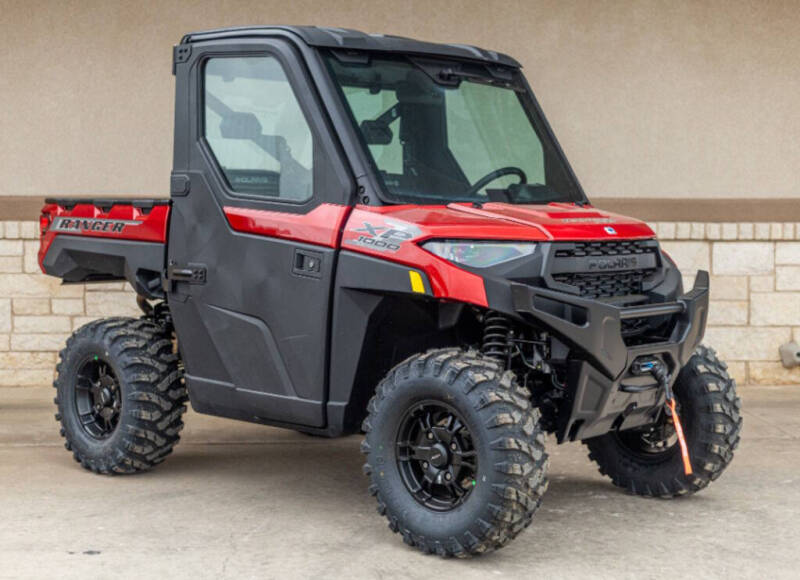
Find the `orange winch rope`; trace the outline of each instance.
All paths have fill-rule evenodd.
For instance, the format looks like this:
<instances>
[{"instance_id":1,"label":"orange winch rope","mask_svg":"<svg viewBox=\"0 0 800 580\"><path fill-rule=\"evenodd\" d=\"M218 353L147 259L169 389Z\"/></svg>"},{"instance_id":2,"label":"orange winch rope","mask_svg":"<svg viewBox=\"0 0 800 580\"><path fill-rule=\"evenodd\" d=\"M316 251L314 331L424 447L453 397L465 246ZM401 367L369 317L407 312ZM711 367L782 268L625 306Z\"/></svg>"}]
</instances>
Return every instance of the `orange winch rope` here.
<instances>
[{"instance_id":1,"label":"orange winch rope","mask_svg":"<svg viewBox=\"0 0 800 580\"><path fill-rule=\"evenodd\" d=\"M686 475L690 475L693 473L688 450L681 423L675 405L675 399L672 398L667 401L668 408L670 409L680 448L684 467L684 471Z\"/></svg>"}]
</instances>

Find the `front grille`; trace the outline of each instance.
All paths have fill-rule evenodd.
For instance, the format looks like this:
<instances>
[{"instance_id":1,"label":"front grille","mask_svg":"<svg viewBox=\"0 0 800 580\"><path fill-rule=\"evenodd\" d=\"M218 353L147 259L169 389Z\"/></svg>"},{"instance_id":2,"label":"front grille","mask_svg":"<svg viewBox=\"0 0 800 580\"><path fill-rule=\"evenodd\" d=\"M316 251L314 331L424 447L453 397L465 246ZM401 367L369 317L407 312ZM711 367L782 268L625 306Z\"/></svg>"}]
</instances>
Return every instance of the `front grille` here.
<instances>
[{"instance_id":1,"label":"front grille","mask_svg":"<svg viewBox=\"0 0 800 580\"><path fill-rule=\"evenodd\" d=\"M556 258L582 257L589 256L611 256L620 255L643 254L649 252L655 252L655 247L651 241L645 240L618 240L612 241L574 242L569 244L569 247L558 248L555 253Z\"/></svg>"},{"instance_id":2,"label":"front grille","mask_svg":"<svg viewBox=\"0 0 800 580\"><path fill-rule=\"evenodd\" d=\"M635 294L641 294L643 280L654 271L652 270L640 270L623 272L594 274L584 273L564 273L552 275L554 281L577 288L580 295L589 298L603 298L625 296Z\"/></svg>"},{"instance_id":3,"label":"front grille","mask_svg":"<svg viewBox=\"0 0 800 580\"><path fill-rule=\"evenodd\" d=\"M656 240L612 240L608 241L596 241L561 243L555 245L552 264L550 271L554 282L572 287L576 293L583 297L596 299L621 297L642 294L644 280L656 272L658 261L658 246ZM602 266L607 267L607 271L597 271L598 259L602 259ZM626 269L627 261L640 266ZM614 263L620 261L621 266Z\"/></svg>"},{"instance_id":4,"label":"front grille","mask_svg":"<svg viewBox=\"0 0 800 580\"><path fill-rule=\"evenodd\" d=\"M550 288L575 294L588 299L607 301L621 307L651 303L650 291L664 278L658 274L662 266L658 243L655 239L642 240L619 240L576 242L555 242L548 255L545 281ZM652 340L662 340L670 334L673 323L669 317L647 317L620 320L622 339L629 346L646 343Z\"/></svg>"}]
</instances>

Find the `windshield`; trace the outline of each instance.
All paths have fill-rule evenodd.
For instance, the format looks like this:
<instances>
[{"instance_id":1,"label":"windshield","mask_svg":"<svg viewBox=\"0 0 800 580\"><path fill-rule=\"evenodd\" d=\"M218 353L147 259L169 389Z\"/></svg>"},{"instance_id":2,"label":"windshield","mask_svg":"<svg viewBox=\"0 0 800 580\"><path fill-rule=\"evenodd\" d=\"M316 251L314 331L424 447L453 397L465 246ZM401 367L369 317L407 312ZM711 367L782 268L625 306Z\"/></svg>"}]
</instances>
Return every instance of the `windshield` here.
<instances>
[{"instance_id":1,"label":"windshield","mask_svg":"<svg viewBox=\"0 0 800 580\"><path fill-rule=\"evenodd\" d=\"M431 203L503 201L514 203L547 203L555 201L586 201L545 127L527 91L518 85L518 73L509 69L490 71L484 65L390 57L354 59L350 63L332 55L327 59L334 78L341 90L387 195L393 201L404 203Z\"/></svg>"}]
</instances>

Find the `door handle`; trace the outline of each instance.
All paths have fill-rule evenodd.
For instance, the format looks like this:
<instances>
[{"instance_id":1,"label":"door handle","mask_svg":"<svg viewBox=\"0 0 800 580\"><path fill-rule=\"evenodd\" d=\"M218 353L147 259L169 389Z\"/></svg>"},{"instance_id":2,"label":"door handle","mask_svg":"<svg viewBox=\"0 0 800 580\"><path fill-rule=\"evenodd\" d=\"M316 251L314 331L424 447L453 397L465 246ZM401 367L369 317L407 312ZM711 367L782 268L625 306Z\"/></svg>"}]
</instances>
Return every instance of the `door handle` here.
<instances>
[{"instance_id":1,"label":"door handle","mask_svg":"<svg viewBox=\"0 0 800 580\"><path fill-rule=\"evenodd\" d=\"M186 266L179 266L172 263L168 266L167 275L167 279L174 282L187 282L191 284L205 284L207 279L207 270L204 264L189 264Z\"/></svg>"},{"instance_id":2,"label":"door handle","mask_svg":"<svg viewBox=\"0 0 800 580\"><path fill-rule=\"evenodd\" d=\"M322 274L322 264L323 256L321 253L308 250L295 249L292 267L292 272L297 275L317 278L321 278Z\"/></svg>"}]
</instances>

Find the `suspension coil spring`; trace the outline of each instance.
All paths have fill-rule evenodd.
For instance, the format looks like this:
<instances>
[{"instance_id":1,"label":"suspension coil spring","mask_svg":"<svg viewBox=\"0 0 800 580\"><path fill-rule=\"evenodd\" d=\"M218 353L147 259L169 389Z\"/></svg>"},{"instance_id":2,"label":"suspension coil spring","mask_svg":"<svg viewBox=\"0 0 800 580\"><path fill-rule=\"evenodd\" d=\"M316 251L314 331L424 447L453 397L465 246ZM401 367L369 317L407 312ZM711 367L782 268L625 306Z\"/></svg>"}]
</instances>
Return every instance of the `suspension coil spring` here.
<instances>
[{"instance_id":1,"label":"suspension coil spring","mask_svg":"<svg viewBox=\"0 0 800 580\"><path fill-rule=\"evenodd\" d=\"M484 325L482 351L485 355L501 360L508 360L511 346L510 340L511 328L508 319L503 315L495 311L489 310L484 317Z\"/></svg>"}]
</instances>

